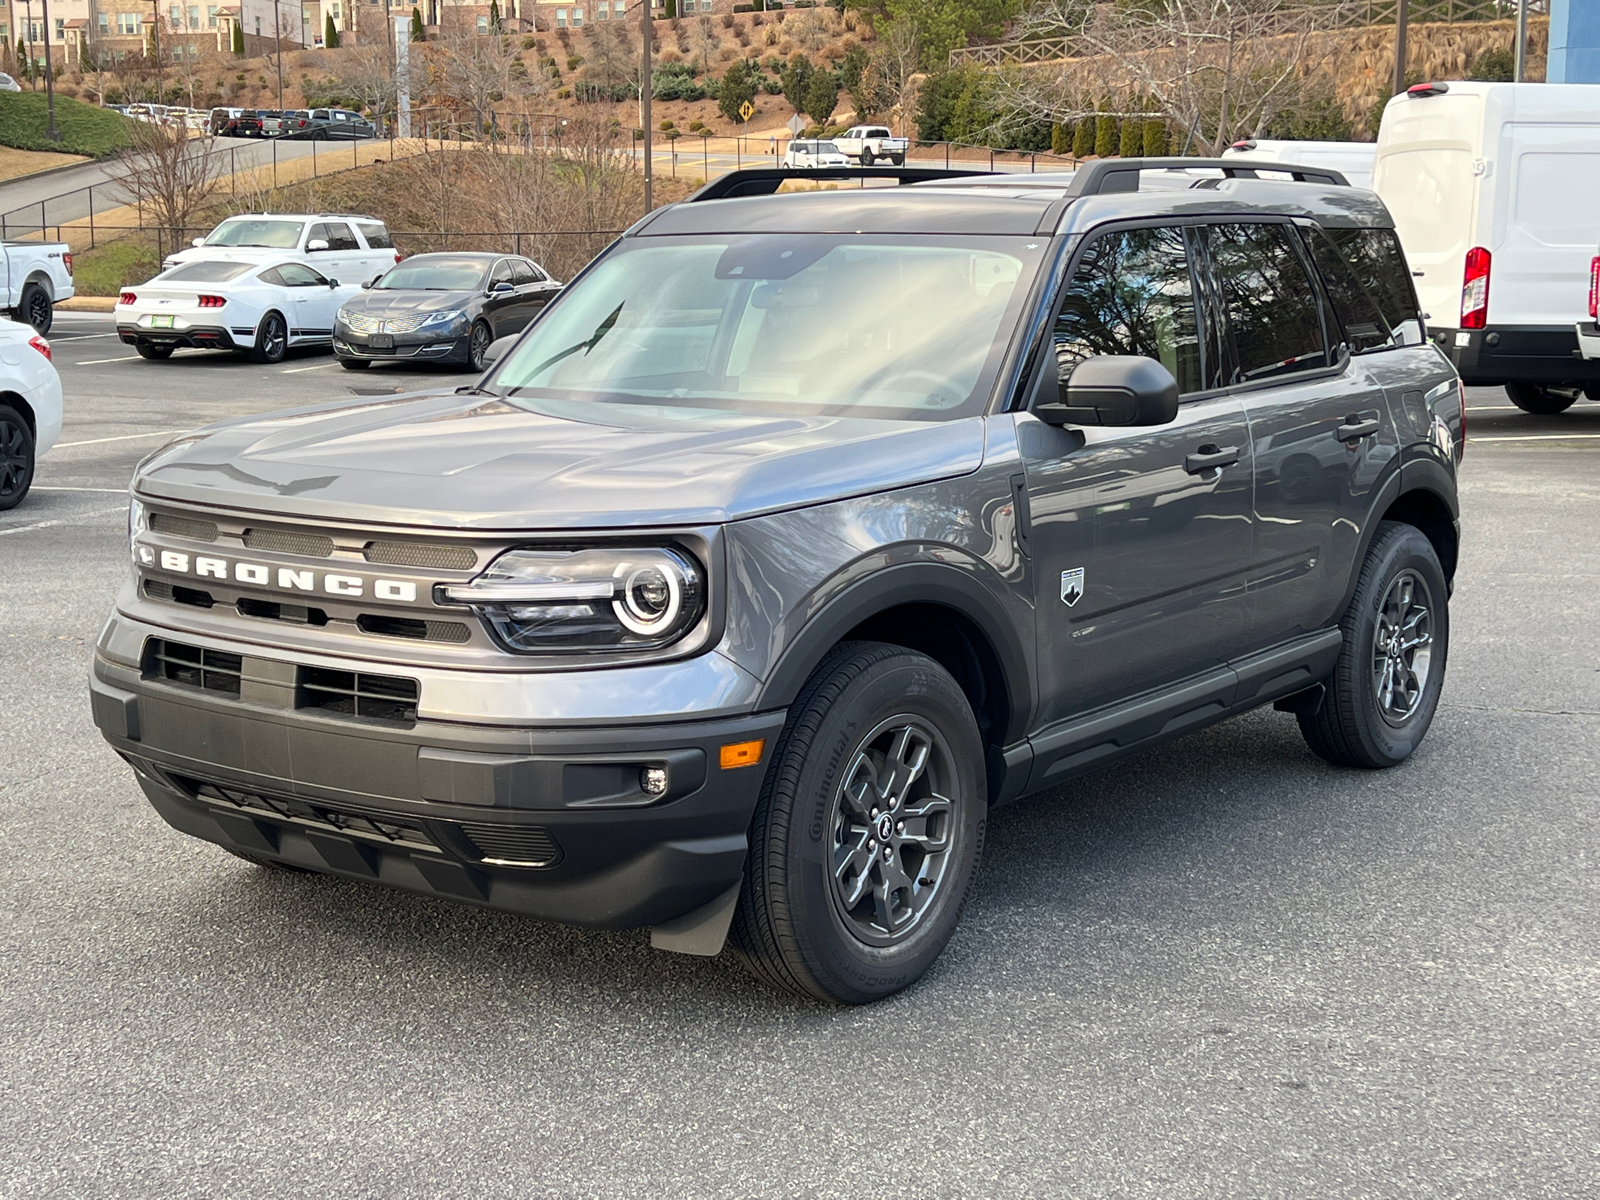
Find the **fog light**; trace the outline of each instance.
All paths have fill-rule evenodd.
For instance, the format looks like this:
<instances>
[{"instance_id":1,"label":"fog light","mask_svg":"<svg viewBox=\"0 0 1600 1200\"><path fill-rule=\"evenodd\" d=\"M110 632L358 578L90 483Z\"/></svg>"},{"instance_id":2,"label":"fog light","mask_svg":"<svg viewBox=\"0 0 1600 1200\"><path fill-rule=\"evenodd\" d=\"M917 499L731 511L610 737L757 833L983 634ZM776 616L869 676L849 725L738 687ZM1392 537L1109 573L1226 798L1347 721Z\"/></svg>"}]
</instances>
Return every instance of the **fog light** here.
<instances>
[{"instance_id":1,"label":"fog light","mask_svg":"<svg viewBox=\"0 0 1600 1200\"><path fill-rule=\"evenodd\" d=\"M666 768L662 766L646 766L640 772L640 787L648 796L662 796L668 788L668 773Z\"/></svg>"}]
</instances>

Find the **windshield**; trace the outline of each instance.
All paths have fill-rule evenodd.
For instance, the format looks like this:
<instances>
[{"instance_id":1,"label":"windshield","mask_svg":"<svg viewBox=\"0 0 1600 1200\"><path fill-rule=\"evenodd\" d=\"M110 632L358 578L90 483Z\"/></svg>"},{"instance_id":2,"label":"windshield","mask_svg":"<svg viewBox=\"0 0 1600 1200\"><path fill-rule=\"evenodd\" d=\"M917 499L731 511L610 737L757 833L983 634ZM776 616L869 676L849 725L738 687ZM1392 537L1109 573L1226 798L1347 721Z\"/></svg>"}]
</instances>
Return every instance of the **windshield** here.
<instances>
[{"instance_id":1,"label":"windshield","mask_svg":"<svg viewBox=\"0 0 1600 1200\"><path fill-rule=\"evenodd\" d=\"M206 238L205 245L226 246L280 248L297 248L304 225L303 222L277 219L251 218L240 218L224 221Z\"/></svg>"},{"instance_id":2,"label":"windshield","mask_svg":"<svg viewBox=\"0 0 1600 1200\"><path fill-rule=\"evenodd\" d=\"M213 260L182 265L169 271L158 277L162 282L221 282L230 280L257 267L257 263L240 263L224 260Z\"/></svg>"},{"instance_id":3,"label":"windshield","mask_svg":"<svg viewBox=\"0 0 1600 1200\"><path fill-rule=\"evenodd\" d=\"M624 239L548 310L489 380L494 393L530 405L539 399L639 403L796 415L936 420L981 413L1044 241L1019 237L775 235Z\"/></svg>"},{"instance_id":4,"label":"windshield","mask_svg":"<svg viewBox=\"0 0 1600 1200\"><path fill-rule=\"evenodd\" d=\"M420 258L409 260L391 269L374 286L379 289L390 290L409 289L447 291L471 291L480 288L485 275L487 264L480 260L457 258Z\"/></svg>"}]
</instances>

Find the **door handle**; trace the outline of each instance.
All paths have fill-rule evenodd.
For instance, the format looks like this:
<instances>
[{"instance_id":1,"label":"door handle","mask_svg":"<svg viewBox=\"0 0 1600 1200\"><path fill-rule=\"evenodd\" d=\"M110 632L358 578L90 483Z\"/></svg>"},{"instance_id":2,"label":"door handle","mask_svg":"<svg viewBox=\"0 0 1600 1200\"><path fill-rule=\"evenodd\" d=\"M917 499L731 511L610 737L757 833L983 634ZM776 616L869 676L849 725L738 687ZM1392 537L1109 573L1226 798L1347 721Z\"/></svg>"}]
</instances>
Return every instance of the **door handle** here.
<instances>
[{"instance_id":1,"label":"door handle","mask_svg":"<svg viewBox=\"0 0 1600 1200\"><path fill-rule=\"evenodd\" d=\"M1199 447L1197 451L1187 456L1184 461L1184 470L1190 474L1199 474L1212 469L1219 470L1237 463L1240 456L1239 446L1220 447L1213 443L1208 443Z\"/></svg>"},{"instance_id":2,"label":"door handle","mask_svg":"<svg viewBox=\"0 0 1600 1200\"><path fill-rule=\"evenodd\" d=\"M1359 414L1352 414L1336 429L1336 437L1342 442L1353 442L1372 436L1379 432L1381 425L1379 420L1375 418L1362 419Z\"/></svg>"}]
</instances>

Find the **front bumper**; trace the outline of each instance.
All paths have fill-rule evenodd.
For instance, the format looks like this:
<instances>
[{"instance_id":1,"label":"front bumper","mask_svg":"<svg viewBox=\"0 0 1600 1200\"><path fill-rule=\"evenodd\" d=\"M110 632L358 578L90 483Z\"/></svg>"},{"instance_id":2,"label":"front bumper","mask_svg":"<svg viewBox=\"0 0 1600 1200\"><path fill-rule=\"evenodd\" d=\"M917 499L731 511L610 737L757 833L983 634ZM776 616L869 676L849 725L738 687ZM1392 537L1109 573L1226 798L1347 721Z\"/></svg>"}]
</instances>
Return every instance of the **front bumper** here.
<instances>
[{"instance_id":1,"label":"front bumper","mask_svg":"<svg viewBox=\"0 0 1600 1200\"><path fill-rule=\"evenodd\" d=\"M1580 341L1573 326L1501 326L1475 330L1430 330L1431 335L1468 385L1495 385L1516 382L1528 382L1555 385L1581 385L1600 382L1600 358L1588 359L1580 351Z\"/></svg>"},{"instance_id":2,"label":"front bumper","mask_svg":"<svg viewBox=\"0 0 1600 1200\"><path fill-rule=\"evenodd\" d=\"M387 347L374 347L367 336L344 331L335 331L334 350L338 357L378 362L387 361L422 361L461 364L470 360L469 338L465 336L433 337L420 333L391 335L394 344Z\"/></svg>"},{"instance_id":3,"label":"front bumper","mask_svg":"<svg viewBox=\"0 0 1600 1200\"><path fill-rule=\"evenodd\" d=\"M254 329L235 329L219 325L186 324L182 327L156 328L118 321L117 331L121 341L126 344L208 349L241 350L249 349L254 343Z\"/></svg>"},{"instance_id":4,"label":"front bumper","mask_svg":"<svg viewBox=\"0 0 1600 1200\"><path fill-rule=\"evenodd\" d=\"M139 669L96 653L91 680L93 717L109 743L129 762L152 805L176 829L233 850L339 876L582 926L622 928L662 924L704 907L741 882L747 829L785 713L776 712L703 721L556 729L354 717L303 706L305 668L293 662L256 656L241 643L238 691L230 693L164 678L151 641ZM766 738L761 765L724 770L718 765L721 745ZM667 793L654 802L639 789L644 766L666 767Z\"/></svg>"}]
</instances>

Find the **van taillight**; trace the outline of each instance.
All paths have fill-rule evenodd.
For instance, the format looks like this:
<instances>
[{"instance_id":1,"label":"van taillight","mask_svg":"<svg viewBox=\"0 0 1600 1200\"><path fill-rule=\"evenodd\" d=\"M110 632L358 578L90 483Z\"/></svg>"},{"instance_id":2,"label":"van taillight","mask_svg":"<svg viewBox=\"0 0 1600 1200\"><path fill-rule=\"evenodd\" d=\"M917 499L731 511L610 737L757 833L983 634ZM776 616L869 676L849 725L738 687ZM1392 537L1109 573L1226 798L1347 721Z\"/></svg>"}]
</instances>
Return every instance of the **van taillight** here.
<instances>
[{"instance_id":1,"label":"van taillight","mask_svg":"<svg viewBox=\"0 0 1600 1200\"><path fill-rule=\"evenodd\" d=\"M1588 301L1588 310L1591 318L1600 318L1600 255L1591 260L1590 273L1590 281Z\"/></svg>"},{"instance_id":2,"label":"van taillight","mask_svg":"<svg viewBox=\"0 0 1600 1200\"><path fill-rule=\"evenodd\" d=\"M1480 247L1473 247L1466 254L1461 307L1461 329L1481 329L1485 327L1489 294L1491 255L1489 251Z\"/></svg>"}]
</instances>

